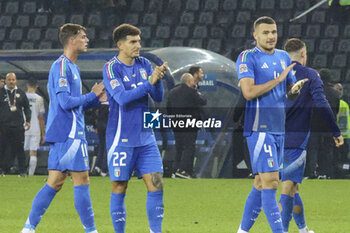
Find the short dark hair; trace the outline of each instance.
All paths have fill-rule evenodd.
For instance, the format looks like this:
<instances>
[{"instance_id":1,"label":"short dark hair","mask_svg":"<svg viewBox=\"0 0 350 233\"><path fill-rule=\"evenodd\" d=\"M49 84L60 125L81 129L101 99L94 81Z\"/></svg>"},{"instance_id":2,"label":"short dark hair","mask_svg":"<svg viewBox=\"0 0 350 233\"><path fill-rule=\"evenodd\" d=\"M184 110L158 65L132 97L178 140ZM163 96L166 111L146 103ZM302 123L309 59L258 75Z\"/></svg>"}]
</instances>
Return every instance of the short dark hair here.
<instances>
[{"instance_id":1,"label":"short dark hair","mask_svg":"<svg viewBox=\"0 0 350 233\"><path fill-rule=\"evenodd\" d=\"M330 83L331 82L332 76L330 69L324 68L323 68L318 71L322 81L326 83Z\"/></svg>"},{"instance_id":2,"label":"short dark hair","mask_svg":"<svg viewBox=\"0 0 350 233\"><path fill-rule=\"evenodd\" d=\"M59 40L61 44L62 44L64 48L70 38L75 36L80 33L81 30L86 31L86 28L78 24L67 23L63 25L62 25L59 30Z\"/></svg>"},{"instance_id":3,"label":"short dark hair","mask_svg":"<svg viewBox=\"0 0 350 233\"><path fill-rule=\"evenodd\" d=\"M29 78L27 81L27 85L31 87L36 87L38 83L37 80L38 79L33 78Z\"/></svg>"},{"instance_id":4,"label":"short dark hair","mask_svg":"<svg viewBox=\"0 0 350 233\"><path fill-rule=\"evenodd\" d=\"M200 72L198 71L202 68L199 66L194 66L190 67L190 68L188 72L189 73L192 75L193 75L198 72Z\"/></svg>"},{"instance_id":5,"label":"short dark hair","mask_svg":"<svg viewBox=\"0 0 350 233\"><path fill-rule=\"evenodd\" d=\"M0 80L5 79L6 79L4 75L2 74L0 74Z\"/></svg>"},{"instance_id":6,"label":"short dark hair","mask_svg":"<svg viewBox=\"0 0 350 233\"><path fill-rule=\"evenodd\" d=\"M263 16L261 17L256 20L255 20L253 28L254 28L254 31L258 25L259 27L259 25L264 23L265 24L276 24L276 22L271 17L265 16Z\"/></svg>"},{"instance_id":7,"label":"short dark hair","mask_svg":"<svg viewBox=\"0 0 350 233\"><path fill-rule=\"evenodd\" d=\"M113 40L116 44L119 40L125 40L128 35L133 36L141 35L141 30L138 28L130 24L121 24L113 30Z\"/></svg>"},{"instance_id":8,"label":"short dark hair","mask_svg":"<svg viewBox=\"0 0 350 233\"><path fill-rule=\"evenodd\" d=\"M305 47L306 47L306 43L301 40L297 38L292 38L287 40L284 46L284 50L288 52L288 53L293 52L299 51L301 49Z\"/></svg>"}]
</instances>

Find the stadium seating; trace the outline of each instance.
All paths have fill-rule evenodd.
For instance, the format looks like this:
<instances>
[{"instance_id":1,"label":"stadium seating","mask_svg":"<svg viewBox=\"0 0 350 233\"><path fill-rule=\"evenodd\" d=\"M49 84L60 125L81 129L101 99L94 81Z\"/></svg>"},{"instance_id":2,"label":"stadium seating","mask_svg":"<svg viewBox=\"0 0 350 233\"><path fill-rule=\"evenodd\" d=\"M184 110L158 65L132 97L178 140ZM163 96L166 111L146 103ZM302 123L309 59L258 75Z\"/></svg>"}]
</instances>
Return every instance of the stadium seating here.
<instances>
[{"instance_id":1,"label":"stadium seating","mask_svg":"<svg viewBox=\"0 0 350 233\"><path fill-rule=\"evenodd\" d=\"M40 40L41 36L41 29L37 28L30 28L27 33L27 40L32 41L36 41Z\"/></svg>"},{"instance_id":2,"label":"stadium seating","mask_svg":"<svg viewBox=\"0 0 350 233\"><path fill-rule=\"evenodd\" d=\"M127 23L137 26L135 25L138 25L139 19L139 15L136 13L129 13L131 14L127 14L125 17L125 18L124 22Z\"/></svg>"},{"instance_id":3,"label":"stadium seating","mask_svg":"<svg viewBox=\"0 0 350 233\"><path fill-rule=\"evenodd\" d=\"M205 2L204 9L208 11L218 11L219 7L219 1L215 0L205 0Z\"/></svg>"},{"instance_id":4,"label":"stadium seating","mask_svg":"<svg viewBox=\"0 0 350 233\"><path fill-rule=\"evenodd\" d=\"M66 16L64 15L53 15L51 23L51 26L55 26L58 27L62 25L66 22Z\"/></svg>"},{"instance_id":5,"label":"stadium seating","mask_svg":"<svg viewBox=\"0 0 350 233\"><path fill-rule=\"evenodd\" d=\"M347 39L343 39L339 41L338 48L338 52L350 52L350 41Z\"/></svg>"},{"instance_id":6,"label":"stadium seating","mask_svg":"<svg viewBox=\"0 0 350 233\"><path fill-rule=\"evenodd\" d=\"M185 9L189 11L195 11L199 10L199 0L187 0L186 3L186 5Z\"/></svg>"},{"instance_id":7,"label":"stadium seating","mask_svg":"<svg viewBox=\"0 0 350 233\"><path fill-rule=\"evenodd\" d=\"M166 9L167 9L167 12L176 12L180 11L182 6L181 1L175 0L169 0L168 5Z\"/></svg>"},{"instance_id":8,"label":"stadium seating","mask_svg":"<svg viewBox=\"0 0 350 233\"><path fill-rule=\"evenodd\" d=\"M314 24L316 25L308 25L306 31L306 36L309 38L319 38L320 36L320 32L321 28L319 24Z\"/></svg>"},{"instance_id":9,"label":"stadium seating","mask_svg":"<svg viewBox=\"0 0 350 233\"><path fill-rule=\"evenodd\" d=\"M34 21L34 25L35 27L39 27L43 28L48 26L48 16L46 15L36 15Z\"/></svg>"},{"instance_id":10,"label":"stadium seating","mask_svg":"<svg viewBox=\"0 0 350 233\"><path fill-rule=\"evenodd\" d=\"M30 23L30 20L29 15L19 15L16 20L16 26L19 27L28 27Z\"/></svg>"},{"instance_id":11,"label":"stadium seating","mask_svg":"<svg viewBox=\"0 0 350 233\"><path fill-rule=\"evenodd\" d=\"M58 30L55 28L48 28L45 32L45 40L52 41L58 41Z\"/></svg>"},{"instance_id":12,"label":"stadium seating","mask_svg":"<svg viewBox=\"0 0 350 233\"><path fill-rule=\"evenodd\" d=\"M144 3L144 1L142 0L133 0L131 4L130 10L133 12L143 12L145 8Z\"/></svg>"},{"instance_id":13,"label":"stadium seating","mask_svg":"<svg viewBox=\"0 0 350 233\"><path fill-rule=\"evenodd\" d=\"M6 35L6 29L0 29L0 41L3 41L5 39Z\"/></svg>"},{"instance_id":14,"label":"stadium seating","mask_svg":"<svg viewBox=\"0 0 350 233\"><path fill-rule=\"evenodd\" d=\"M175 28L175 38L182 38L184 39L189 37L189 28L186 26L179 26Z\"/></svg>"},{"instance_id":15,"label":"stadium seating","mask_svg":"<svg viewBox=\"0 0 350 233\"><path fill-rule=\"evenodd\" d=\"M170 36L170 27L168 26L158 26L156 32L156 37L159 38L164 39L168 39Z\"/></svg>"},{"instance_id":16,"label":"stadium seating","mask_svg":"<svg viewBox=\"0 0 350 233\"><path fill-rule=\"evenodd\" d=\"M83 25L84 23L84 16L81 14L73 14L72 16L71 14L70 21L72 23Z\"/></svg>"},{"instance_id":17,"label":"stadium seating","mask_svg":"<svg viewBox=\"0 0 350 233\"><path fill-rule=\"evenodd\" d=\"M346 54L337 54L335 55L334 56L332 62L332 67L339 68L345 68L347 64L347 58Z\"/></svg>"},{"instance_id":18,"label":"stadium seating","mask_svg":"<svg viewBox=\"0 0 350 233\"><path fill-rule=\"evenodd\" d=\"M138 28L141 30L142 34L141 33L142 38L146 39L150 39L152 35L151 31L151 27L149 26L143 26Z\"/></svg>"},{"instance_id":19,"label":"stadium seating","mask_svg":"<svg viewBox=\"0 0 350 233\"><path fill-rule=\"evenodd\" d=\"M22 40L23 36L23 29L19 28L15 28L11 29L10 33L9 38L11 41L18 41Z\"/></svg>"},{"instance_id":20,"label":"stadium seating","mask_svg":"<svg viewBox=\"0 0 350 233\"><path fill-rule=\"evenodd\" d=\"M282 0L284 1L279 1L279 5L280 9L285 10L289 10L293 9L294 5L294 0Z\"/></svg>"},{"instance_id":21,"label":"stadium seating","mask_svg":"<svg viewBox=\"0 0 350 233\"><path fill-rule=\"evenodd\" d=\"M329 39L321 39L319 46L319 49L317 49L321 52L324 52L329 53L333 51L334 41L335 40Z\"/></svg>"},{"instance_id":22,"label":"stadium seating","mask_svg":"<svg viewBox=\"0 0 350 233\"><path fill-rule=\"evenodd\" d=\"M294 25L289 25L288 37L289 36L290 37L300 38L302 34L302 25L298 24Z\"/></svg>"},{"instance_id":23,"label":"stadium seating","mask_svg":"<svg viewBox=\"0 0 350 233\"><path fill-rule=\"evenodd\" d=\"M324 35L326 36L324 37L331 38L335 38L339 37L339 26L337 25L327 25L325 29Z\"/></svg>"},{"instance_id":24,"label":"stadium seating","mask_svg":"<svg viewBox=\"0 0 350 233\"><path fill-rule=\"evenodd\" d=\"M199 24L204 24L208 25L213 24L214 18L213 12L201 12L199 18Z\"/></svg>"},{"instance_id":25,"label":"stadium seating","mask_svg":"<svg viewBox=\"0 0 350 233\"><path fill-rule=\"evenodd\" d=\"M88 16L88 20L87 25L88 26L100 27L101 25L101 19L100 15L96 14L92 14Z\"/></svg>"},{"instance_id":26,"label":"stadium seating","mask_svg":"<svg viewBox=\"0 0 350 233\"><path fill-rule=\"evenodd\" d=\"M156 25L157 23L157 14L155 13L147 13L149 14L145 14L143 18L143 25Z\"/></svg>"},{"instance_id":27,"label":"stadium seating","mask_svg":"<svg viewBox=\"0 0 350 233\"><path fill-rule=\"evenodd\" d=\"M22 42L20 46L20 49L25 49L26 50L30 49L34 49L34 43L32 42Z\"/></svg>"},{"instance_id":28,"label":"stadium seating","mask_svg":"<svg viewBox=\"0 0 350 233\"><path fill-rule=\"evenodd\" d=\"M314 54L313 58L312 67L322 68L326 68L327 66L327 55L325 54Z\"/></svg>"},{"instance_id":29,"label":"stadium seating","mask_svg":"<svg viewBox=\"0 0 350 233\"><path fill-rule=\"evenodd\" d=\"M193 34L193 38L205 39L207 36L208 35L207 28L206 26L196 26L194 29Z\"/></svg>"},{"instance_id":30,"label":"stadium seating","mask_svg":"<svg viewBox=\"0 0 350 233\"><path fill-rule=\"evenodd\" d=\"M260 3L260 9L263 10L271 10L275 8L275 1L273 0L261 0Z\"/></svg>"},{"instance_id":31,"label":"stadium seating","mask_svg":"<svg viewBox=\"0 0 350 233\"><path fill-rule=\"evenodd\" d=\"M194 13L192 12L184 12L181 17L180 22L182 24L194 24Z\"/></svg>"},{"instance_id":32,"label":"stadium seating","mask_svg":"<svg viewBox=\"0 0 350 233\"><path fill-rule=\"evenodd\" d=\"M223 4L222 5L222 10L227 11L231 11L237 9L237 0L224 0Z\"/></svg>"},{"instance_id":33,"label":"stadium seating","mask_svg":"<svg viewBox=\"0 0 350 233\"><path fill-rule=\"evenodd\" d=\"M313 23L325 23L326 19L326 12L324 11L316 11L312 14L311 21Z\"/></svg>"},{"instance_id":34,"label":"stadium seating","mask_svg":"<svg viewBox=\"0 0 350 233\"><path fill-rule=\"evenodd\" d=\"M8 15L3 15L1 16L0 17L0 27L3 28L7 27L11 27L12 23L12 17Z\"/></svg>"},{"instance_id":35,"label":"stadium seating","mask_svg":"<svg viewBox=\"0 0 350 233\"><path fill-rule=\"evenodd\" d=\"M41 41L39 44L38 49L50 49L54 46L52 46L52 42L50 41Z\"/></svg>"},{"instance_id":36,"label":"stadium seating","mask_svg":"<svg viewBox=\"0 0 350 233\"><path fill-rule=\"evenodd\" d=\"M170 40L169 46L184 46L184 41L181 39L172 39L174 40Z\"/></svg>"},{"instance_id":37,"label":"stadium seating","mask_svg":"<svg viewBox=\"0 0 350 233\"><path fill-rule=\"evenodd\" d=\"M23 13L30 14L31 14L35 13L37 8L36 6L36 2L34 1L26 1L25 3L24 1L23 8Z\"/></svg>"},{"instance_id":38,"label":"stadium seating","mask_svg":"<svg viewBox=\"0 0 350 233\"><path fill-rule=\"evenodd\" d=\"M220 27L215 27L215 26L211 28L210 31L210 38L218 39L225 38L225 33L224 29Z\"/></svg>"},{"instance_id":39,"label":"stadium seating","mask_svg":"<svg viewBox=\"0 0 350 233\"><path fill-rule=\"evenodd\" d=\"M199 48L203 48L203 40L201 39L190 39L188 43L189 48L190 47Z\"/></svg>"},{"instance_id":40,"label":"stadium seating","mask_svg":"<svg viewBox=\"0 0 350 233\"><path fill-rule=\"evenodd\" d=\"M244 38L246 35L246 26L244 25L236 25L238 24L234 25L233 29L232 30L231 36L234 38Z\"/></svg>"},{"instance_id":41,"label":"stadium seating","mask_svg":"<svg viewBox=\"0 0 350 233\"><path fill-rule=\"evenodd\" d=\"M221 50L221 40L219 39L210 39L208 42L207 49L215 52L220 52Z\"/></svg>"},{"instance_id":42,"label":"stadium seating","mask_svg":"<svg viewBox=\"0 0 350 233\"><path fill-rule=\"evenodd\" d=\"M19 2L17 1L8 1L6 5L5 12L5 13L10 14L17 14L19 11Z\"/></svg>"},{"instance_id":43,"label":"stadium seating","mask_svg":"<svg viewBox=\"0 0 350 233\"><path fill-rule=\"evenodd\" d=\"M246 1L242 1L242 5L241 9L248 10L250 10L255 11L256 9L256 0L244 0Z\"/></svg>"}]
</instances>

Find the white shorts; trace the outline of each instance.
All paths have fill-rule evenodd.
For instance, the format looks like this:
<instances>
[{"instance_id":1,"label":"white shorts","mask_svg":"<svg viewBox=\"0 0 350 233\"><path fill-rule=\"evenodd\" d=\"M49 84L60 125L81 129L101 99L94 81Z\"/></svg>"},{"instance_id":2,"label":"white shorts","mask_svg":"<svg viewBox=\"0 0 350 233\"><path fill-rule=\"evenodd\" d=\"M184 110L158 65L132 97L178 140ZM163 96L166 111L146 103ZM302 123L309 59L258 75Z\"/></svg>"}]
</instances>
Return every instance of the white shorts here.
<instances>
[{"instance_id":1,"label":"white shorts","mask_svg":"<svg viewBox=\"0 0 350 233\"><path fill-rule=\"evenodd\" d=\"M31 151L37 151L40 146L40 135L26 135L25 137L24 146L24 150L26 151L30 150Z\"/></svg>"}]
</instances>

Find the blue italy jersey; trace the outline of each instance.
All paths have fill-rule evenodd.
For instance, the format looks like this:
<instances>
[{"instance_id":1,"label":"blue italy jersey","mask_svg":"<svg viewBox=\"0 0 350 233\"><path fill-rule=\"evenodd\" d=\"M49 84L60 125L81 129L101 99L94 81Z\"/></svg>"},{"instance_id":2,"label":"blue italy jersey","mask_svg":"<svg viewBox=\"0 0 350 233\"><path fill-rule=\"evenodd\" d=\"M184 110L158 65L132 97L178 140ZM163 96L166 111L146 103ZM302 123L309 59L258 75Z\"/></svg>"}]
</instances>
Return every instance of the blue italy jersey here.
<instances>
[{"instance_id":1,"label":"blue italy jersey","mask_svg":"<svg viewBox=\"0 0 350 233\"><path fill-rule=\"evenodd\" d=\"M143 113L149 111L148 104L148 98L149 94L157 103L163 100L164 91L162 81L158 81L156 85L152 86L148 80L153 71L150 63L147 59L140 57L134 59L134 64L130 66L123 64L117 57L113 57L110 61L105 64L103 71L103 82L106 89L110 108L106 134L106 142L108 150L113 151L117 146L132 147L137 147L151 144L155 142L155 137L151 129L143 129Z\"/></svg>"},{"instance_id":2,"label":"blue italy jersey","mask_svg":"<svg viewBox=\"0 0 350 233\"><path fill-rule=\"evenodd\" d=\"M313 110L313 106L317 107L335 136L340 136L340 131L336 123L335 117L330 107L323 90L323 83L317 71L311 68L303 66L300 63L293 61L296 65L294 66L295 76L298 81L308 77L308 81L304 85L298 97L293 101L291 100L287 100L286 105L286 125L285 148L295 148L306 149L307 144L310 132L311 118Z\"/></svg>"},{"instance_id":3,"label":"blue italy jersey","mask_svg":"<svg viewBox=\"0 0 350 233\"><path fill-rule=\"evenodd\" d=\"M246 106L244 126L244 136L250 136L252 132L267 132L273 134L284 134L285 128L285 104L287 87L295 82L295 77L291 71L289 73L285 80L268 92L259 97L246 102ZM263 84L278 77L283 71L287 67L292 63L288 54L288 53L282 50L275 49L274 54L267 54L257 47L242 52L239 56L236 63L237 67L238 79L246 78L250 78L254 79L256 85Z\"/></svg>"},{"instance_id":4,"label":"blue italy jersey","mask_svg":"<svg viewBox=\"0 0 350 233\"><path fill-rule=\"evenodd\" d=\"M55 142L63 142L67 140L67 138L78 139L85 139L84 125L83 104L80 105L71 109L63 109L59 102L58 95L60 93L67 93L72 97L82 97L82 86L80 74L80 71L77 65L71 62L68 58L61 54L61 57L54 62L51 67L47 86L50 99L46 131L46 142L54 143ZM93 93L89 93L83 100L87 103L96 99L96 95Z\"/></svg>"}]
</instances>

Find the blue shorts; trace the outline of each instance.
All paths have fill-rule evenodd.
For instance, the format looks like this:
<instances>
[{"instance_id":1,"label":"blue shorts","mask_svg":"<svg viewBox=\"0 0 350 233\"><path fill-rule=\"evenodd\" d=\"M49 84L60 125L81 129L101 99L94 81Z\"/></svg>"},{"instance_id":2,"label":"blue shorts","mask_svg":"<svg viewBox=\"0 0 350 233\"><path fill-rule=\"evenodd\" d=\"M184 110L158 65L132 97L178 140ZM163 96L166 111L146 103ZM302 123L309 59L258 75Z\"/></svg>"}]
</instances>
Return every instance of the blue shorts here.
<instances>
[{"instance_id":1,"label":"blue shorts","mask_svg":"<svg viewBox=\"0 0 350 233\"><path fill-rule=\"evenodd\" d=\"M283 150L284 146L284 135L276 135L268 133L262 132L252 132L252 134L246 138L250 155L251 162L253 174L263 173L277 171L279 170L279 167L282 161Z\"/></svg>"},{"instance_id":2,"label":"blue shorts","mask_svg":"<svg viewBox=\"0 0 350 233\"><path fill-rule=\"evenodd\" d=\"M303 179L304 172L306 163L306 150L300 149L285 149L284 151L283 166L281 174L282 178L282 181L290 180L296 183L301 183Z\"/></svg>"},{"instance_id":3,"label":"blue shorts","mask_svg":"<svg viewBox=\"0 0 350 233\"><path fill-rule=\"evenodd\" d=\"M65 142L62 143L58 142L50 145L50 149L48 161L48 170L58 170L62 172L68 171L84 171L89 170L89 159L87 147L87 143L85 140L68 138Z\"/></svg>"},{"instance_id":4,"label":"blue shorts","mask_svg":"<svg viewBox=\"0 0 350 233\"><path fill-rule=\"evenodd\" d=\"M127 147L117 146L111 156L108 156L108 167L110 175L110 179L113 181L128 181L131 176L133 171L136 170L139 178L144 174L155 172L159 172L163 173L163 166L161 156L156 143L155 142L146 146L136 147Z\"/></svg>"}]
</instances>

